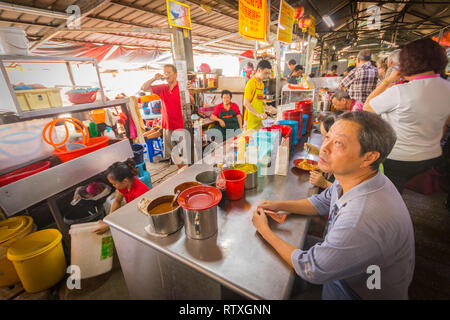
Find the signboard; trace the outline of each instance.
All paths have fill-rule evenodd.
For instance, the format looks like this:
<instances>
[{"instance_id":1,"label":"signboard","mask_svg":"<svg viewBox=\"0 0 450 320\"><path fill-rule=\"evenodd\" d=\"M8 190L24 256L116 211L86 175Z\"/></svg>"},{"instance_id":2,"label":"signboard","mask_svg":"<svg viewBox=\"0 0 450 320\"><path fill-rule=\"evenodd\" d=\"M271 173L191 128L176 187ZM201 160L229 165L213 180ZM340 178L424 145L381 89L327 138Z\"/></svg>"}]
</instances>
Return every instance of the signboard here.
<instances>
[{"instance_id":1,"label":"signboard","mask_svg":"<svg viewBox=\"0 0 450 320\"><path fill-rule=\"evenodd\" d=\"M278 31L277 40L287 43L292 43L292 37L293 27L294 21L295 9L290 6L285 0L281 0L280 5L280 11L279 18Z\"/></svg>"},{"instance_id":2,"label":"signboard","mask_svg":"<svg viewBox=\"0 0 450 320\"><path fill-rule=\"evenodd\" d=\"M192 30L191 20L190 15L190 8L188 5L172 0L167 0L167 12L169 25L171 26L188 29Z\"/></svg>"},{"instance_id":3,"label":"signboard","mask_svg":"<svg viewBox=\"0 0 450 320\"><path fill-rule=\"evenodd\" d=\"M310 15L310 17L312 21L311 25L308 29L308 33L313 37L315 36L315 28L316 20L314 16Z\"/></svg>"},{"instance_id":4,"label":"signboard","mask_svg":"<svg viewBox=\"0 0 450 320\"><path fill-rule=\"evenodd\" d=\"M268 27L268 21L270 20L267 8L267 0L239 0L239 34L243 37L249 39L261 41L266 41L268 35L267 31Z\"/></svg>"}]
</instances>

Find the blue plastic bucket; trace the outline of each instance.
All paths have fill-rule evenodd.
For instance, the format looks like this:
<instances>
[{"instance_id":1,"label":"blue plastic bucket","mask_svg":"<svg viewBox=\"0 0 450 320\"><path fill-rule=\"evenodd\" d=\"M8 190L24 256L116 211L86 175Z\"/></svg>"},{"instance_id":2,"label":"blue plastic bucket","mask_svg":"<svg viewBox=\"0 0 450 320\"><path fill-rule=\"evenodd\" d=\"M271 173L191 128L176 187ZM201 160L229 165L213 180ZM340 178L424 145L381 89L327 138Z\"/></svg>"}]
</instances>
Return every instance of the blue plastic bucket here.
<instances>
[{"instance_id":1,"label":"blue plastic bucket","mask_svg":"<svg viewBox=\"0 0 450 320\"><path fill-rule=\"evenodd\" d=\"M303 122L302 135L305 135L306 133L307 126L308 120L309 115L305 114L303 114Z\"/></svg>"}]
</instances>

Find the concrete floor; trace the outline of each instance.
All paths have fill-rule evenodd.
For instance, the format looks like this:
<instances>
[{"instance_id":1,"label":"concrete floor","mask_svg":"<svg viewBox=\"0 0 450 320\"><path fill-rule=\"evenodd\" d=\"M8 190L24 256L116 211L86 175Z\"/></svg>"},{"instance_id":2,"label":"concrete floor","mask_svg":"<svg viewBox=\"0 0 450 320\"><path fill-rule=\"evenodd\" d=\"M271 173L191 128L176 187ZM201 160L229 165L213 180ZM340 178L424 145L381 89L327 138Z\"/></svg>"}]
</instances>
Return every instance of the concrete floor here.
<instances>
[{"instance_id":1,"label":"concrete floor","mask_svg":"<svg viewBox=\"0 0 450 320\"><path fill-rule=\"evenodd\" d=\"M445 207L446 194L440 193L426 196L406 189L403 196L411 215L414 227L416 246L416 262L414 278L409 291L410 299L450 299L450 214ZM129 299L128 290L120 266L119 259L115 253L113 263L113 268L110 273L81 281L81 290L67 290L65 278L52 289L36 294L28 294L24 292L18 294L0 294L0 298L23 300L59 299L64 300L122 300ZM321 286L308 285L309 290L302 295L293 297L297 299L320 299ZM311 223L310 235L320 237L323 231L323 226L319 219ZM165 177L160 177L161 173L155 175L158 184L177 172L171 168L172 172ZM5 292L9 288L0 288ZM161 171L160 164L157 169ZM9 290L18 290L14 288Z\"/></svg>"}]
</instances>

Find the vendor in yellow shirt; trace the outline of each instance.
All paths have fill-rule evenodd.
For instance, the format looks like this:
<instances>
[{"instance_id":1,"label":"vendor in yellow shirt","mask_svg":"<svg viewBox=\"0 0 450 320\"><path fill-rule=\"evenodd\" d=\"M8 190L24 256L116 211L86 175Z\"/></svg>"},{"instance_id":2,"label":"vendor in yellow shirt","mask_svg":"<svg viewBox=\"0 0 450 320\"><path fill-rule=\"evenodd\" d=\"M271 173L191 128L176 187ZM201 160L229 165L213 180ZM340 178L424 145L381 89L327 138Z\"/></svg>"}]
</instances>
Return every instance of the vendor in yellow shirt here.
<instances>
[{"instance_id":1,"label":"vendor in yellow shirt","mask_svg":"<svg viewBox=\"0 0 450 320\"><path fill-rule=\"evenodd\" d=\"M246 130L257 129L262 128L262 120L266 119L265 107L270 108L272 112L277 112L274 108L267 106L263 100L264 96L264 80L269 77L272 68L270 62L266 60L261 60L257 66L255 75L247 82L244 94L244 103L245 109L244 119L246 122Z\"/></svg>"}]
</instances>

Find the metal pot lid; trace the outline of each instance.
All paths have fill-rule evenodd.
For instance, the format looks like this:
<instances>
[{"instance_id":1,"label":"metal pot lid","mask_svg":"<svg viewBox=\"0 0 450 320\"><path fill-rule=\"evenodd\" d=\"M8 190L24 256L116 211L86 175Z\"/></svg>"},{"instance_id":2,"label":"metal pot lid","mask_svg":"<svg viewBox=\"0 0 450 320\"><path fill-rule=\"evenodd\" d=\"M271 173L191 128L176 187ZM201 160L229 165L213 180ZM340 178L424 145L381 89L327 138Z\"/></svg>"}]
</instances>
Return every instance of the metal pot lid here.
<instances>
[{"instance_id":1,"label":"metal pot lid","mask_svg":"<svg viewBox=\"0 0 450 320\"><path fill-rule=\"evenodd\" d=\"M198 211L205 210L215 206L220 202L222 198L222 194L220 190L214 187L208 186L195 186L185 190L179 195L178 200L179 205L183 208L187 210Z\"/></svg>"}]
</instances>

